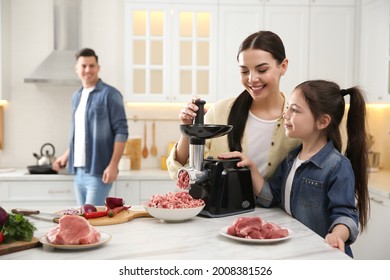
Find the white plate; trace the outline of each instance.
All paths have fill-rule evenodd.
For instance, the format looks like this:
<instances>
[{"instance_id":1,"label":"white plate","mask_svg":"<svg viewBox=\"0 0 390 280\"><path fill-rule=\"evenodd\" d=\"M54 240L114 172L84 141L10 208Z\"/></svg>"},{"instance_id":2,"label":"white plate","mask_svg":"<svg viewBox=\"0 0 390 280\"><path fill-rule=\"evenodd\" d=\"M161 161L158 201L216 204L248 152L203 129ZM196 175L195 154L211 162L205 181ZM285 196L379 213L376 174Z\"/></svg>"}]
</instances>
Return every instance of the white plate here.
<instances>
[{"instance_id":1,"label":"white plate","mask_svg":"<svg viewBox=\"0 0 390 280\"><path fill-rule=\"evenodd\" d=\"M223 228L221 228L219 232L222 236L238 241L242 242L251 243L265 244L278 242L289 239L293 236L293 232L291 230L287 229L289 234L288 235L288 236L280 238L268 239L254 239L244 238L236 236L231 235L227 233L228 226Z\"/></svg>"},{"instance_id":2,"label":"white plate","mask_svg":"<svg viewBox=\"0 0 390 280\"><path fill-rule=\"evenodd\" d=\"M157 219L168 222L180 222L188 220L198 215L204 207L205 206L190 208L181 208L171 209L165 208L149 207L145 205L144 207L147 212L152 216Z\"/></svg>"},{"instance_id":3,"label":"white plate","mask_svg":"<svg viewBox=\"0 0 390 280\"><path fill-rule=\"evenodd\" d=\"M104 232L100 232L101 235L100 240L99 242L93 244L73 245L65 245L53 244L49 242L46 235L42 236L39 240L43 245L46 245L55 248L67 250L76 250L94 248L100 246L105 243L109 241L112 238L110 234Z\"/></svg>"}]
</instances>

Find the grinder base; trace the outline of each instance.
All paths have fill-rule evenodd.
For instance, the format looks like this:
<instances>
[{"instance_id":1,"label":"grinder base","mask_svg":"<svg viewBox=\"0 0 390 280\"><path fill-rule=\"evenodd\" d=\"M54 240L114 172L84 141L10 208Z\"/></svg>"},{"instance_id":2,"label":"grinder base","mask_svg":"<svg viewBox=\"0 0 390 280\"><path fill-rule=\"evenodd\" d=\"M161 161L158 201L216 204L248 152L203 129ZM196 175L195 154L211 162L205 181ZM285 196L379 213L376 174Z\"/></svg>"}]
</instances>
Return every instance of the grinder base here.
<instances>
[{"instance_id":1,"label":"grinder base","mask_svg":"<svg viewBox=\"0 0 390 280\"><path fill-rule=\"evenodd\" d=\"M239 159L220 160L210 159L204 159L204 169L208 171L208 178L206 182L192 184L189 192L192 197L204 200L206 205L199 215L206 217L222 217L240 214L248 212L254 211L255 207L255 198L253 192L250 170L247 168L238 168L236 165Z\"/></svg>"}]
</instances>

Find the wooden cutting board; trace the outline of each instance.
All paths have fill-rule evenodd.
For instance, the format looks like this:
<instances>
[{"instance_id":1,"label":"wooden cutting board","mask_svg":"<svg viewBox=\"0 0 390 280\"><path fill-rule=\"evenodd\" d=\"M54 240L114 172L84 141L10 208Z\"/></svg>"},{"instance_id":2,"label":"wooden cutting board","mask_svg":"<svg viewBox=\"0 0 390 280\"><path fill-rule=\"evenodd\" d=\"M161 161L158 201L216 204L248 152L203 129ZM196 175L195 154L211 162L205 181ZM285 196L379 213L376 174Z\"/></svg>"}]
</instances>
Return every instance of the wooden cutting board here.
<instances>
[{"instance_id":1,"label":"wooden cutting board","mask_svg":"<svg viewBox=\"0 0 390 280\"><path fill-rule=\"evenodd\" d=\"M33 237L31 241L30 242L24 241L17 241L6 244L0 244L0 255L3 255L16 252L33 248L37 247L42 245L37 238Z\"/></svg>"},{"instance_id":2,"label":"wooden cutting board","mask_svg":"<svg viewBox=\"0 0 390 280\"><path fill-rule=\"evenodd\" d=\"M108 217L108 216L97 218L92 219L88 219L89 223L94 226L101 226L117 224L124 223L132 220L136 218L145 217L151 217L149 213L145 211L136 211L132 210L128 209L130 210L125 210L120 212L113 217Z\"/></svg>"}]
</instances>

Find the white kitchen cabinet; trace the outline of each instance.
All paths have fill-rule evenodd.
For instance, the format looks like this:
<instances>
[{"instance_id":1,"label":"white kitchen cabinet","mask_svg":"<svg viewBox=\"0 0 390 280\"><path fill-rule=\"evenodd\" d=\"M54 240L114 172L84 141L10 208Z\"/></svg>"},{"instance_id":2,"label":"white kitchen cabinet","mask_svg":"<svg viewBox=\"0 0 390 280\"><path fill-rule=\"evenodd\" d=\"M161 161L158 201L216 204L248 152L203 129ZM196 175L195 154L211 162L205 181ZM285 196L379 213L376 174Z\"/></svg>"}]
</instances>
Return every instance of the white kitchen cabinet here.
<instances>
[{"instance_id":1,"label":"white kitchen cabinet","mask_svg":"<svg viewBox=\"0 0 390 280\"><path fill-rule=\"evenodd\" d=\"M374 194L370 194L371 210L371 216L368 222L367 228L358 238L352 246L353 253L355 259L374 260L390 260L390 240L387 235L390 231L390 198L386 198Z\"/></svg>"},{"instance_id":2,"label":"white kitchen cabinet","mask_svg":"<svg viewBox=\"0 0 390 280\"><path fill-rule=\"evenodd\" d=\"M289 64L286 74L281 78L280 89L286 96L288 98L289 94L293 91L294 87L308 78L308 71L309 35L308 31L309 21L309 5L291 6L281 6L270 4L265 6L264 23L264 29L272 31L279 35L283 42L285 47L286 55L289 60Z\"/></svg>"},{"instance_id":3,"label":"white kitchen cabinet","mask_svg":"<svg viewBox=\"0 0 390 280\"><path fill-rule=\"evenodd\" d=\"M370 1L363 1L361 8L361 38L360 43L361 47L360 52L360 86L366 91L367 99L370 103L386 103L390 102L390 54L389 47L390 49L390 18L389 14L390 10L390 5L388 0L372 0Z\"/></svg>"},{"instance_id":4,"label":"white kitchen cabinet","mask_svg":"<svg viewBox=\"0 0 390 280\"><path fill-rule=\"evenodd\" d=\"M73 181L46 180L44 181L18 181L0 182L0 206L10 208L21 207L25 208L29 207L37 209L41 206L72 206L77 204L76 201L73 186Z\"/></svg>"},{"instance_id":5,"label":"white kitchen cabinet","mask_svg":"<svg viewBox=\"0 0 390 280\"><path fill-rule=\"evenodd\" d=\"M29 175L24 169L15 171L8 173L0 173L0 206L12 208L19 207L25 208L30 207L38 208L43 205L59 207L73 206L77 205L74 189L74 177L69 175ZM154 195L177 191L176 183L171 179L166 171L150 169L151 170L127 171L121 171L113 185L109 195L124 198L126 203L130 205L138 205L149 200Z\"/></svg>"},{"instance_id":6,"label":"white kitchen cabinet","mask_svg":"<svg viewBox=\"0 0 390 280\"><path fill-rule=\"evenodd\" d=\"M355 62L356 47L355 32L355 6L317 6L315 5L310 7L309 52L308 79L325 79L333 81L339 84L341 88L347 88L355 85L354 81L355 69L357 69Z\"/></svg>"},{"instance_id":7,"label":"white kitchen cabinet","mask_svg":"<svg viewBox=\"0 0 390 280\"><path fill-rule=\"evenodd\" d=\"M187 102L191 95L201 96L207 100L214 101L216 89L216 40L211 39L216 37L217 9L216 0L210 1L192 1L157 0L153 1L125 1L125 69L126 81L124 94L126 101L180 102Z\"/></svg>"},{"instance_id":8,"label":"white kitchen cabinet","mask_svg":"<svg viewBox=\"0 0 390 280\"><path fill-rule=\"evenodd\" d=\"M124 199L126 205L139 205L140 199L139 201L140 193L140 182L138 181L117 181L114 183L115 189L115 195L116 197L120 197Z\"/></svg>"},{"instance_id":9,"label":"white kitchen cabinet","mask_svg":"<svg viewBox=\"0 0 390 280\"><path fill-rule=\"evenodd\" d=\"M237 1L233 1L236 3L229 3L230 1L220 3L218 10L219 10L218 29L218 40L219 48L218 55L218 99L222 99L239 95L244 89L240 81L240 70L237 61L237 54L240 44L246 37L252 33L262 29L261 22L264 14L263 7L260 3L255 4L256 1L247 1L237 4Z\"/></svg>"},{"instance_id":10,"label":"white kitchen cabinet","mask_svg":"<svg viewBox=\"0 0 390 280\"><path fill-rule=\"evenodd\" d=\"M43 181L9 181L0 183L0 204L2 207L13 208L20 207L24 208L31 207L38 209L41 205L59 207L76 206L77 204L74 192L73 180L67 180L63 181L57 180L45 180ZM139 205L150 200L153 195L158 194L163 194L177 191L175 182L169 179L161 180L154 180L148 179L142 180L137 179L133 180L119 180L115 181L109 195L124 198L126 205Z\"/></svg>"},{"instance_id":11,"label":"white kitchen cabinet","mask_svg":"<svg viewBox=\"0 0 390 280\"><path fill-rule=\"evenodd\" d=\"M281 79L281 90L288 96L296 85L306 80L317 78L334 80L342 87L354 85L355 66L354 61L356 50L355 23L356 5L354 0L334 1L306 1L302 0L292 1L254 1L247 0L242 2L228 1L219 1L219 29L224 28L219 32L218 89L218 99L235 96L244 91L239 79L239 70L236 58L239 45L251 33L261 30L269 30L278 34L284 43L286 51L286 55L289 60L289 67L285 75Z\"/></svg>"}]
</instances>

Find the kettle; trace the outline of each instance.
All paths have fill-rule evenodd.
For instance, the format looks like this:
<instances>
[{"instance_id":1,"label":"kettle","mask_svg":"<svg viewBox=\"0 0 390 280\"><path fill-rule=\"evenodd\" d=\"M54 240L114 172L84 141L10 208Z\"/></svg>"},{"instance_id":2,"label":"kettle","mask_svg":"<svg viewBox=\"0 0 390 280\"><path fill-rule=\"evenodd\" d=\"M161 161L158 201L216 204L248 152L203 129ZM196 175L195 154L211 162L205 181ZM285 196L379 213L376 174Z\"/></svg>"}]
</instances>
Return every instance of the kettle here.
<instances>
[{"instance_id":1,"label":"kettle","mask_svg":"<svg viewBox=\"0 0 390 280\"><path fill-rule=\"evenodd\" d=\"M37 157L37 165L41 166L46 165L52 165L56 159L54 155L55 155L55 149L53 145L49 143L45 143L41 148L40 151L40 155L33 153L33 155L36 159ZM44 149L48 147L50 148L45 150Z\"/></svg>"}]
</instances>

